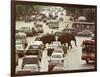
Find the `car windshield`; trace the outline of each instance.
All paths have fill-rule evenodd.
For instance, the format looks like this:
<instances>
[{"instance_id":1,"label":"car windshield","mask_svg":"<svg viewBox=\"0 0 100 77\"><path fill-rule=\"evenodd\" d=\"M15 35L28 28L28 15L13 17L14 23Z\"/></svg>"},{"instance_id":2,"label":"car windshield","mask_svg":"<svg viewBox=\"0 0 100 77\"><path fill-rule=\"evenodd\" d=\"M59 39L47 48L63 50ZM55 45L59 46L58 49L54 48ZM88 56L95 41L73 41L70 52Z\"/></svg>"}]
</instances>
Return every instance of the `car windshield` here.
<instances>
[{"instance_id":1,"label":"car windshield","mask_svg":"<svg viewBox=\"0 0 100 77\"><path fill-rule=\"evenodd\" d=\"M52 55L52 58L61 58L61 55Z\"/></svg>"},{"instance_id":2,"label":"car windshield","mask_svg":"<svg viewBox=\"0 0 100 77\"><path fill-rule=\"evenodd\" d=\"M30 49L39 48L39 46L37 45L32 45L28 48Z\"/></svg>"}]
</instances>

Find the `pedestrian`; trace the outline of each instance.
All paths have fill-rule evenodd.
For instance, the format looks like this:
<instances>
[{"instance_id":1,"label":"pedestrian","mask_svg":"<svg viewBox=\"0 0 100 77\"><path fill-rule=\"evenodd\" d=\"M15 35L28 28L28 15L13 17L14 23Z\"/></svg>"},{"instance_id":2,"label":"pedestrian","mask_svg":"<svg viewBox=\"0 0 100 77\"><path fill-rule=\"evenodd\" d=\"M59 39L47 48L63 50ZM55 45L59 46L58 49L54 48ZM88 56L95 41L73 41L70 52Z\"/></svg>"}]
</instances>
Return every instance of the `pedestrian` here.
<instances>
[{"instance_id":1,"label":"pedestrian","mask_svg":"<svg viewBox=\"0 0 100 77\"><path fill-rule=\"evenodd\" d=\"M67 48L65 44L64 43L63 48L64 54L67 54Z\"/></svg>"}]
</instances>

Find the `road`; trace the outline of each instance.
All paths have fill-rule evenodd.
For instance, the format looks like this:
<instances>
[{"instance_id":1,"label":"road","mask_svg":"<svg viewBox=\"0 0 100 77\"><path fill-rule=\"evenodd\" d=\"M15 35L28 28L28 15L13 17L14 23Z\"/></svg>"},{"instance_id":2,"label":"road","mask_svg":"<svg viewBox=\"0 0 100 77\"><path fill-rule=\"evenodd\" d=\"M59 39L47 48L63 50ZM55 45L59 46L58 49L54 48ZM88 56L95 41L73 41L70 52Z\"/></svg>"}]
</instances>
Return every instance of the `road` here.
<instances>
[{"instance_id":1,"label":"road","mask_svg":"<svg viewBox=\"0 0 100 77\"><path fill-rule=\"evenodd\" d=\"M77 48L72 40L71 44L72 42L72 48L73 46L72 50L71 48L66 51L69 52L65 55L64 60L64 66L65 70L77 70L80 69L78 70L83 69L93 69L96 67L92 64L86 64L86 62L82 60L81 61L82 49L81 45L83 40L87 40L92 38L89 37L76 37L77 43ZM40 66L41 64L41 69L40 70L41 72L46 71L48 71L48 59L51 58L47 56L47 49L45 49L42 54L43 54L42 60ZM34 26L33 25L34 22L28 23L23 22L19 21L21 22L16 22L16 29L18 29L23 26L28 26L26 25L30 26ZM49 29L49 27L44 23L41 24L43 24L44 34L49 32L50 33L52 31L57 31L53 29ZM61 23L58 25L60 25L60 29L62 29L68 24L70 28L72 24L72 23L59 22ZM27 40L29 45L32 41L35 41L33 40L37 37L35 36L31 37L28 37ZM17 70L21 68L22 60L22 58L20 58L18 64L17 68L15 69Z\"/></svg>"}]
</instances>

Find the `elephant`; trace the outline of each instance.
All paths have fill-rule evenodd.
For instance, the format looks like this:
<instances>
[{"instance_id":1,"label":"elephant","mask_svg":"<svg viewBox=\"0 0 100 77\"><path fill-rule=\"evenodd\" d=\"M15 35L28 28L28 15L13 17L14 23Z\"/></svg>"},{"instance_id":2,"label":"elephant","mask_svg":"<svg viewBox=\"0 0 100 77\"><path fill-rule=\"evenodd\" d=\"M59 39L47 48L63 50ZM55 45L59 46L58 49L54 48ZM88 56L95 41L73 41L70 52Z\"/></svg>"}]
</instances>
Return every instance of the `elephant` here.
<instances>
[{"instance_id":1,"label":"elephant","mask_svg":"<svg viewBox=\"0 0 100 77\"><path fill-rule=\"evenodd\" d=\"M75 42L75 46L77 46L76 41L75 35L71 33L63 33L62 35L58 36L58 41L62 42L60 43L66 45L67 42L68 46L68 50L69 49L69 45L72 49L71 41L73 40Z\"/></svg>"},{"instance_id":2,"label":"elephant","mask_svg":"<svg viewBox=\"0 0 100 77\"><path fill-rule=\"evenodd\" d=\"M56 39L54 35L52 34L46 33L48 34L43 35L40 39L40 41L42 41L44 45L48 43L49 44L53 42L54 41L56 41Z\"/></svg>"}]
</instances>

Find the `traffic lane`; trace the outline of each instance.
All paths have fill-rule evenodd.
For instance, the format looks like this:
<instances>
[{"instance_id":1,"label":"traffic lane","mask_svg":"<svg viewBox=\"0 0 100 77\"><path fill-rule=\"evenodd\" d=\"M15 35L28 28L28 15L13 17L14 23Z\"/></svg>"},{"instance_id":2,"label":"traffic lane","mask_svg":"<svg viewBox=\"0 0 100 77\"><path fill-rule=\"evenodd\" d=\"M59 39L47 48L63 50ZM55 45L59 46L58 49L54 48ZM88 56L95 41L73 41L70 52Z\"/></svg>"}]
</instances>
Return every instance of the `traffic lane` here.
<instances>
[{"instance_id":1,"label":"traffic lane","mask_svg":"<svg viewBox=\"0 0 100 77\"><path fill-rule=\"evenodd\" d=\"M65 55L65 60L64 65L66 70L71 70L84 69L94 69L95 67L95 65L91 64L93 65L89 64L91 65L85 63L87 62L81 59L82 53L82 49L81 45L83 40L91 40L91 37L76 37L77 41L76 40L77 44L77 47L76 47L74 42L71 42L71 43L73 47L72 49L68 49L67 52L68 52L66 56Z\"/></svg>"}]
</instances>

